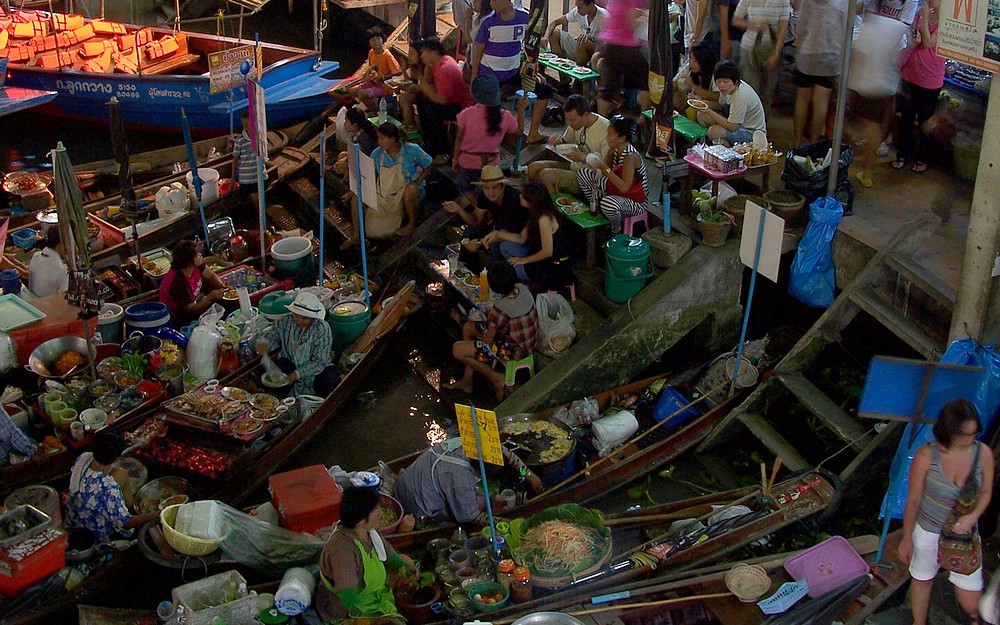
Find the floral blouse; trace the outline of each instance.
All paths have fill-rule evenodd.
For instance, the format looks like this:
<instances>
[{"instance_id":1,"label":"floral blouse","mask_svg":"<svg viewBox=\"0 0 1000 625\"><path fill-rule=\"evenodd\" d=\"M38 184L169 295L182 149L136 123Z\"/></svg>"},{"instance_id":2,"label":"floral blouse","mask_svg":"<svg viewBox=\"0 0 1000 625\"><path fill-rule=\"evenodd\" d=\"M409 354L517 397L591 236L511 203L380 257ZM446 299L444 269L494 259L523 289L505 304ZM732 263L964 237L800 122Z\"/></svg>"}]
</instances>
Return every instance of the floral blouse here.
<instances>
[{"instance_id":1,"label":"floral blouse","mask_svg":"<svg viewBox=\"0 0 1000 625\"><path fill-rule=\"evenodd\" d=\"M80 526L91 530L99 542L104 542L114 533L131 535L132 530L126 527L131 518L120 486L110 474L96 471L88 467L81 478L79 491L69 494L68 507L69 526Z\"/></svg>"}]
</instances>

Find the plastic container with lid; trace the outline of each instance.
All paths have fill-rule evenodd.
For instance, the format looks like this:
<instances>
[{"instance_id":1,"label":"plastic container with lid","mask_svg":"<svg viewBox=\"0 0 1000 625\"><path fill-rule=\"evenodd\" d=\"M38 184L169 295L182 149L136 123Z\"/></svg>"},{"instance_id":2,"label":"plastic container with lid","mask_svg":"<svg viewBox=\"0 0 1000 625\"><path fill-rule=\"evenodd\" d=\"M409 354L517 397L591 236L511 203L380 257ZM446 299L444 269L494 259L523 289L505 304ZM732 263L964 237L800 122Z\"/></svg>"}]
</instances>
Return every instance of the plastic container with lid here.
<instances>
[{"instance_id":1,"label":"plastic container with lid","mask_svg":"<svg viewBox=\"0 0 1000 625\"><path fill-rule=\"evenodd\" d=\"M644 240L621 234L611 237L605 245L606 266L605 271L605 294L612 302L623 303L642 290L653 273L650 261L650 247Z\"/></svg>"},{"instance_id":2,"label":"plastic container with lid","mask_svg":"<svg viewBox=\"0 0 1000 625\"><path fill-rule=\"evenodd\" d=\"M514 581L514 575L515 565L512 559L504 559L499 562L497 568L497 582L499 583L509 590L512 588Z\"/></svg>"},{"instance_id":3,"label":"plastic container with lid","mask_svg":"<svg viewBox=\"0 0 1000 625\"><path fill-rule=\"evenodd\" d=\"M512 598L515 603L523 603L531 600L533 592L533 584L530 571L527 567L519 566L514 569L513 576L513 583L511 587L511 594Z\"/></svg>"}]
</instances>

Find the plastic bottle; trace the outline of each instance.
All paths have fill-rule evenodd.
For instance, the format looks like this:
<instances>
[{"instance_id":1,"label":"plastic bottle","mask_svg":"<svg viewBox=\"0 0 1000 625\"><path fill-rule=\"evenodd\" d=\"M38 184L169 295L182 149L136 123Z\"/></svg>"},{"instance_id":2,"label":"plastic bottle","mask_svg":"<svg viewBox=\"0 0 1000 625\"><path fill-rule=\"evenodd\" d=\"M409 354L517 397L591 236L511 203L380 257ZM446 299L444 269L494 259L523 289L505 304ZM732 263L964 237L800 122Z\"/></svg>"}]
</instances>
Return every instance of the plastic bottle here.
<instances>
[{"instance_id":1,"label":"plastic bottle","mask_svg":"<svg viewBox=\"0 0 1000 625\"><path fill-rule=\"evenodd\" d=\"M480 273L479 294L479 302L485 302L489 300L489 290L488 273L486 268L483 268Z\"/></svg>"},{"instance_id":2,"label":"plastic bottle","mask_svg":"<svg viewBox=\"0 0 1000 625\"><path fill-rule=\"evenodd\" d=\"M514 584L514 575L515 565L512 559L503 559L498 563L497 570L497 582L504 586L509 592Z\"/></svg>"},{"instance_id":3,"label":"plastic bottle","mask_svg":"<svg viewBox=\"0 0 1000 625\"><path fill-rule=\"evenodd\" d=\"M195 244L198 252L204 254L204 243L199 236L196 235L194 239Z\"/></svg>"},{"instance_id":4,"label":"plastic bottle","mask_svg":"<svg viewBox=\"0 0 1000 625\"><path fill-rule=\"evenodd\" d=\"M387 104L384 97L380 99L378 107L378 119L380 125L386 122L388 117L387 112Z\"/></svg>"},{"instance_id":5,"label":"plastic bottle","mask_svg":"<svg viewBox=\"0 0 1000 625\"><path fill-rule=\"evenodd\" d=\"M590 214L596 216L598 213L598 201L596 195L592 193L590 203Z\"/></svg>"},{"instance_id":6,"label":"plastic bottle","mask_svg":"<svg viewBox=\"0 0 1000 625\"><path fill-rule=\"evenodd\" d=\"M511 594L512 598L515 603L522 603L532 600L533 584L530 572L526 567L521 566L515 568L513 575L513 583L511 589Z\"/></svg>"}]
</instances>

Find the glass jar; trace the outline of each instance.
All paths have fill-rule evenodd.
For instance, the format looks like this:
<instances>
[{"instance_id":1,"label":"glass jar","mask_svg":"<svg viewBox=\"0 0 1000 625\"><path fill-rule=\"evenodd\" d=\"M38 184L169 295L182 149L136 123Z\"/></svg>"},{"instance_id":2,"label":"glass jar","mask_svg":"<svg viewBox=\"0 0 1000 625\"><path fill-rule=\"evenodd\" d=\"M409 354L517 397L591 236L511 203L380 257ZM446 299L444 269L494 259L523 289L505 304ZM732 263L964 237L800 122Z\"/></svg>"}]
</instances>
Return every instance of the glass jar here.
<instances>
[{"instance_id":1,"label":"glass jar","mask_svg":"<svg viewBox=\"0 0 1000 625\"><path fill-rule=\"evenodd\" d=\"M466 531L460 526L452 533L451 540L452 544L456 546L456 548L460 549L464 548L465 543L468 538Z\"/></svg>"},{"instance_id":2,"label":"glass jar","mask_svg":"<svg viewBox=\"0 0 1000 625\"><path fill-rule=\"evenodd\" d=\"M511 589L511 597L515 603L523 603L531 600L533 592L533 585L530 572L528 568L521 566L515 568L513 574L513 583Z\"/></svg>"},{"instance_id":3,"label":"glass jar","mask_svg":"<svg viewBox=\"0 0 1000 625\"><path fill-rule=\"evenodd\" d=\"M499 562L497 568L497 576L496 581L505 587L509 591L510 591L514 582L514 577L515 563L510 559L504 559Z\"/></svg>"}]
</instances>

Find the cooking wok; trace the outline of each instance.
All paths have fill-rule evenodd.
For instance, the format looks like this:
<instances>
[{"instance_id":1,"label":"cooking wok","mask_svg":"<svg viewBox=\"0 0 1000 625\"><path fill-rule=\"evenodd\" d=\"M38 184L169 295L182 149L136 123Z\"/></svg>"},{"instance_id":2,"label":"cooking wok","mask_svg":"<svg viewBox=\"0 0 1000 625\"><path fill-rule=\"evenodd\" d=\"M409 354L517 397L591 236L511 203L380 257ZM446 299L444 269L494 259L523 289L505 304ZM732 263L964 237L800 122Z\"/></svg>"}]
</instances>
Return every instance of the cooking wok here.
<instances>
[{"instance_id":1,"label":"cooking wok","mask_svg":"<svg viewBox=\"0 0 1000 625\"><path fill-rule=\"evenodd\" d=\"M93 358L96 350L88 341L80 337L64 336L45 341L33 350L28 359L28 364L24 367L44 379L62 380L72 375L84 373L86 369L82 364L68 375L58 376L51 373L51 368L62 355L68 351L75 351L81 355L89 362L88 357Z\"/></svg>"},{"instance_id":2,"label":"cooking wok","mask_svg":"<svg viewBox=\"0 0 1000 625\"><path fill-rule=\"evenodd\" d=\"M552 416L542 417L532 413L520 413L498 418L501 442L513 449L514 453L541 477L542 481L547 485L556 484L571 475L575 464L576 440L571 428ZM543 463L538 455L549 447L552 438L546 435L538 437L532 434L518 435L509 435L502 432L504 425L520 422L544 421L553 424L566 434L570 440L569 450L564 456Z\"/></svg>"}]
</instances>

